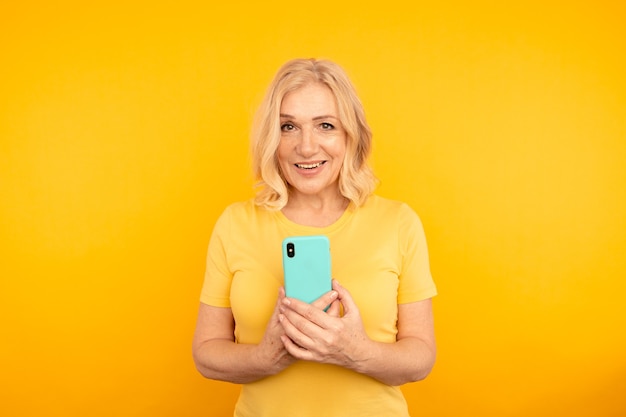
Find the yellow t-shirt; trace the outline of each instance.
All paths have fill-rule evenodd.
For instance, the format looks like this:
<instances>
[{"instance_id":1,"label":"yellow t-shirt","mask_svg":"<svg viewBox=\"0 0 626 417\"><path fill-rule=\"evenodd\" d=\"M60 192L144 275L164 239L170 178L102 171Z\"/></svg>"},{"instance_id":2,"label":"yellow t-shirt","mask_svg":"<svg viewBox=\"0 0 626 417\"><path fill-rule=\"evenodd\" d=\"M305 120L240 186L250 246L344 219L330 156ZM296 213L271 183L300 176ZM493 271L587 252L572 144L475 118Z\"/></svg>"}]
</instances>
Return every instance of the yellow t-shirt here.
<instances>
[{"instance_id":1,"label":"yellow t-shirt","mask_svg":"<svg viewBox=\"0 0 626 417\"><path fill-rule=\"evenodd\" d=\"M279 286L283 285L281 241L288 236L325 234L330 240L332 275L343 286L349 290L359 308L367 334L373 340L390 343L396 340L397 305L424 300L437 294L430 272L426 242L422 225L417 215L405 204L372 195L363 206L356 208L351 204L339 220L330 226L321 228L298 225L290 221L279 211L269 211L258 207L251 201L233 204L226 209L216 223L209 246L205 279L200 302L217 307L231 307L236 324L235 337L238 343L255 344L260 342L276 302ZM399 388L389 386L367 376L332 365L298 362L278 374L243 386L235 411L237 417L326 416L408 416L407 405Z\"/></svg>"}]
</instances>

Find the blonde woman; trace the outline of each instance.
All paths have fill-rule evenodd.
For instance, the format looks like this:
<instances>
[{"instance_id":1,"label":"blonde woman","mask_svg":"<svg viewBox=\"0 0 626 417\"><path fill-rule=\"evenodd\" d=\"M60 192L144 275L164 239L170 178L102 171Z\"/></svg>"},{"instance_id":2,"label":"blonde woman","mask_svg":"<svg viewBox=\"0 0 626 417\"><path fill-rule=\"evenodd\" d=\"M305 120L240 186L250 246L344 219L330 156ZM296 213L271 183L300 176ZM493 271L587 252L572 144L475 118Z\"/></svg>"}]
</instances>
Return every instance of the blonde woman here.
<instances>
[{"instance_id":1,"label":"blonde woman","mask_svg":"<svg viewBox=\"0 0 626 417\"><path fill-rule=\"evenodd\" d=\"M398 386L425 378L433 366L436 354L431 299L437 292L430 273L425 235L419 217L405 204L374 195L376 180L368 165L372 136L360 101L346 73L336 64L327 60L299 59L287 62L277 73L258 111L252 134L253 170L259 181L256 199L228 206L216 223L209 245L206 272L193 347L194 360L199 371L207 378L244 384L234 412L234 416L328 416L408 416L407 404ZM326 235L331 243L333 289L311 304L284 296L280 242L290 235Z\"/></svg>"}]
</instances>

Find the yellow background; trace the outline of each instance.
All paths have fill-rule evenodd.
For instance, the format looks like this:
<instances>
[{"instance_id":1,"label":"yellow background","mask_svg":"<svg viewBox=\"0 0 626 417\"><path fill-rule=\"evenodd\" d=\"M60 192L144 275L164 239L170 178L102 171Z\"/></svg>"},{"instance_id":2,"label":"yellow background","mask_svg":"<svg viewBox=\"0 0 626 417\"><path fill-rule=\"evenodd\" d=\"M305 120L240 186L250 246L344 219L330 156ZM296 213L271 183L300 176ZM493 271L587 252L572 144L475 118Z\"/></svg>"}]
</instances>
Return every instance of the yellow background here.
<instances>
[{"instance_id":1,"label":"yellow background","mask_svg":"<svg viewBox=\"0 0 626 417\"><path fill-rule=\"evenodd\" d=\"M115 2L3 2L0 13L0 416L229 416L239 387L202 379L193 367L190 346L203 272L205 249L214 221L227 203L251 197L247 137L252 113L278 65L293 57L327 57L345 66L362 96L375 136L373 164L382 182L379 194L409 202L424 220L439 294L435 303L439 358L428 380L403 387L414 416L614 416L626 414L626 255L626 7L622 1L458 2L385 2L369 5L357 1L159 2Z\"/></svg>"}]
</instances>

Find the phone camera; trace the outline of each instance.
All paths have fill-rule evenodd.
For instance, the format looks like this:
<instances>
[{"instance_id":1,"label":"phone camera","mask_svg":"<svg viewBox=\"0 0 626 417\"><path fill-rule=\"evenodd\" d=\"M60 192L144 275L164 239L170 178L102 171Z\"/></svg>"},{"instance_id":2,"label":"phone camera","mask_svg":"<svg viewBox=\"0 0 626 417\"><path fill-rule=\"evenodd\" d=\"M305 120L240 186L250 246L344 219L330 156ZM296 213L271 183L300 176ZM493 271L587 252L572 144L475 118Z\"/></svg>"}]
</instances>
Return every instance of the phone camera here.
<instances>
[{"instance_id":1,"label":"phone camera","mask_svg":"<svg viewBox=\"0 0 626 417\"><path fill-rule=\"evenodd\" d=\"M287 249L287 255L289 258L293 258L295 255L295 247L294 243L287 243L286 247Z\"/></svg>"}]
</instances>

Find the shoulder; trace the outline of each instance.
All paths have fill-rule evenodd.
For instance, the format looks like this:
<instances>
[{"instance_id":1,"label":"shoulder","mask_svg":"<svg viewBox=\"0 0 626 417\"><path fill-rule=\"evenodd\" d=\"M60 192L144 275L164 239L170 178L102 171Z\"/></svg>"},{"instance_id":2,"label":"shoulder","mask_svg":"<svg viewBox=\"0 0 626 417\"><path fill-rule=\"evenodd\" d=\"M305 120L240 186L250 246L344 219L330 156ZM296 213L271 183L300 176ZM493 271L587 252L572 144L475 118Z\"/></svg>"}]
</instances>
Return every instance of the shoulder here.
<instances>
[{"instance_id":1,"label":"shoulder","mask_svg":"<svg viewBox=\"0 0 626 417\"><path fill-rule=\"evenodd\" d=\"M249 228L253 225L266 224L267 222L271 222L275 215L274 212L270 211L255 204L253 200L247 200L230 204L224 209L217 221L218 225L226 225L232 232L239 228Z\"/></svg>"},{"instance_id":2,"label":"shoulder","mask_svg":"<svg viewBox=\"0 0 626 417\"><path fill-rule=\"evenodd\" d=\"M405 202L386 198L373 194L359 210L362 210L361 215L367 222L395 230L401 235L410 234L423 229L423 224L418 214L410 205Z\"/></svg>"},{"instance_id":3,"label":"shoulder","mask_svg":"<svg viewBox=\"0 0 626 417\"><path fill-rule=\"evenodd\" d=\"M246 200L244 201L240 201L229 204L223 211L222 215L239 215L247 213L254 209L254 203L250 200Z\"/></svg>"},{"instance_id":4,"label":"shoulder","mask_svg":"<svg viewBox=\"0 0 626 417\"><path fill-rule=\"evenodd\" d=\"M221 217L239 218L243 218L245 219L258 216L268 212L269 211L265 209L256 205L253 200L247 200L243 201L235 202L226 207L222 212Z\"/></svg>"},{"instance_id":5,"label":"shoulder","mask_svg":"<svg viewBox=\"0 0 626 417\"><path fill-rule=\"evenodd\" d=\"M380 215L386 214L389 215L393 214L394 215L411 216L409 217L417 216L416 212L406 203L401 201L386 198L375 194L370 196L362 208L369 211L375 212Z\"/></svg>"}]
</instances>

